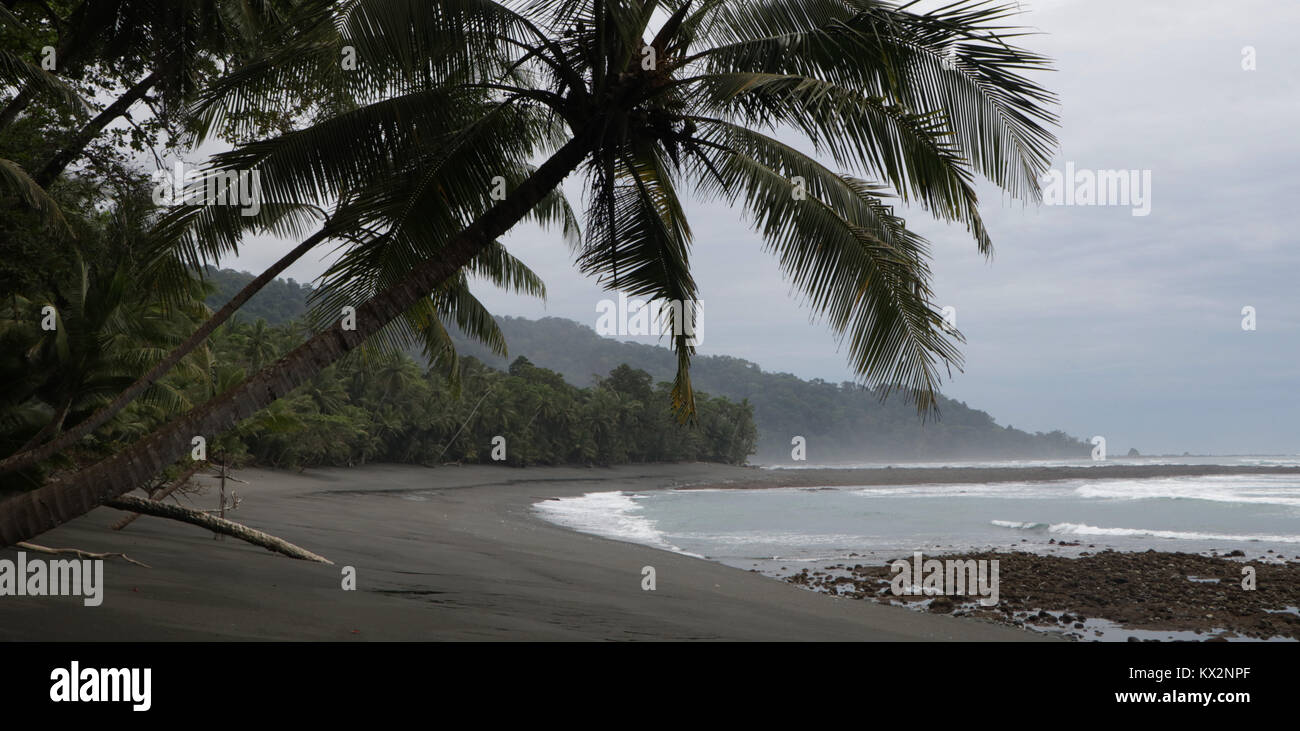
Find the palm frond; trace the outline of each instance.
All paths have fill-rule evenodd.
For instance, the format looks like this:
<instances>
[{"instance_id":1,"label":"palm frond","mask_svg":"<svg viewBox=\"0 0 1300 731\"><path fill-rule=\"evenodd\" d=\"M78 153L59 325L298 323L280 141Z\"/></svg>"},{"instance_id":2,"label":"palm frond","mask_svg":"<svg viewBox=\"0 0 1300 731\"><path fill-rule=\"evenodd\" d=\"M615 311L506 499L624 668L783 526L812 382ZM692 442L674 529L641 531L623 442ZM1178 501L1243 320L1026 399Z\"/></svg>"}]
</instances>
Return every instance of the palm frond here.
<instances>
[{"instance_id":1,"label":"palm frond","mask_svg":"<svg viewBox=\"0 0 1300 731\"><path fill-rule=\"evenodd\" d=\"M678 363L672 394L674 408L682 420L695 414L694 396L689 377L689 361L695 350L696 315L698 310L697 288L689 267L691 232L666 162L659 150L649 145L636 145L623 150L608 150L608 165L592 165L591 202L588 213L587 238L577 260L580 271L598 278L607 288L657 300L670 306L660 311L665 315L664 332L671 332Z\"/></svg>"},{"instance_id":2,"label":"palm frond","mask_svg":"<svg viewBox=\"0 0 1300 731\"><path fill-rule=\"evenodd\" d=\"M77 92L63 79L29 60L17 52L8 48L2 48L0 52L0 87L30 88L58 100L74 111L79 112L87 111L89 107ZM21 33L29 33L25 26L8 8L0 6L0 22L16 29Z\"/></svg>"},{"instance_id":3,"label":"palm frond","mask_svg":"<svg viewBox=\"0 0 1300 731\"><path fill-rule=\"evenodd\" d=\"M880 198L885 191L862 180L836 174L794 148L762 134L720 120L704 122L704 135L713 139L713 166L721 177L701 176L701 188L743 205L791 281L848 345L850 364L866 380L885 389L902 388L923 412L935 406L940 367L960 367L961 359L930 301L928 244L906 226ZM807 187L798 192L791 179L801 177Z\"/></svg>"},{"instance_id":4,"label":"palm frond","mask_svg":"<svg viewBox=\"0 0 1300 731\"><path fill-rule=\"evenodd\" d=\"M59 206L33 178L18 164L10 160L0 158L0 186L14 193L32 208L38 211L48 226L56 229L62 233L71 236L72 232L65 219Z\"/></svg>"},{"instance_id":5,"label":"palm frond","mask_svg":"<svg viewBox=\"0 0 1300 731\"><path fill-rule=\"evenodd\" d=\"M880 97L869 97L835 84L796 74L751 73L713 73L699 79L709 98L705 108L731 119L766 128L791 127L806 135L820 153L828 154L841 166L855 166L890 184L904 202L914 197L940 219L965 223L983 254L991 252L992 242L980 216L971 173L942 116L935 114L914 115Z\"/></svg>"}]
</instances>

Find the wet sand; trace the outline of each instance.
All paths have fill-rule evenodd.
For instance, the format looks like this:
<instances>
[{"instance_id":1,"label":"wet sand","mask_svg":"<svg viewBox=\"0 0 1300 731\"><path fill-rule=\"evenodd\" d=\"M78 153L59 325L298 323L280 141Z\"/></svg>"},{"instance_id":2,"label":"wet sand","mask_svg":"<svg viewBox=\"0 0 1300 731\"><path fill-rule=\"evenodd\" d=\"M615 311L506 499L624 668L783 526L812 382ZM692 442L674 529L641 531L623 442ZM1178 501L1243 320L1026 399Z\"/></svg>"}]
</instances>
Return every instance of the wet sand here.
<instances>
[{"instance_id":1,"label":"wet sand","mask_svg":"<svg viewBox=\"0 0 1300 731\"><path fill-rule=\"evenodd\" d=\"M120 533L108 529L123 513L105 507L35 539L39 545L125 553L150 569L111 559L104 564L106 592L101 607L84 607L80 597L0 597L0 640L150 641L157 640L713 640L1033 641L1041 636L981 620L921 614L901 608L825 596L746 571L650 548L572 532L536 518L530 506L540 500L597 491L763 481L779 476L751 468L690 464L619 467L614 469L373 466L292 473L245 469L236 475L250 484L234 486L243 501L230 518L281 537L333 560L335 567L297 561L188 525L144 516ZM357 591L341 589L343 566L356 567ZM643 566L656 568L656 591L641 590ZM208 491L199 507L214 506L215 491ZM15 558L12 548L0 550L0 558Z\"/></svg>"}]
</instances>

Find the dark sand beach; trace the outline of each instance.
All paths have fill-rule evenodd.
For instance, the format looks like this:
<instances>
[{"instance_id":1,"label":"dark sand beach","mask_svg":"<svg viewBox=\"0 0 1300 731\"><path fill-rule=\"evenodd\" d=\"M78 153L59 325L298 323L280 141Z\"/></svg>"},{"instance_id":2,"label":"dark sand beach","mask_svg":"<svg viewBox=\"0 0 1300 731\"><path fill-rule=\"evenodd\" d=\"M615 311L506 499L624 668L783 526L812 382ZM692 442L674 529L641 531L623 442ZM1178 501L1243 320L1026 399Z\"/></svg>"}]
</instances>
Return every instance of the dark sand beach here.
<instances>
[{"instance_id":1,"label":"dark sand beach","mask_svg":"<svg viewBox=\"0 0 1300 731\"><path fill-rule=\"evenodd\" d=\"M239 471L241 504L231 518L288 540L335 561L334 567L297 561L191 526L145 516L120 533L108 529L123 513L105 507L36 539L40 545L125 553L150 569L115 560L106 562L104 604L85 608L79 598L0 597L0 640L707 640L1034 641L1045 636L979 618L930 613L818 593L754 573L687 556L570 531L535 517L531 507L537 501L592 492L693 486L742 487L1060 479L1081 475L1116 477L1291 471L1286 469L1144 466L1015 469L983 468L836 470L767 470L700 464L595 468L418 467L383 465L293 473L252 469ZM356 567L357 591L341 590L343 566ZM641 569L656 567L656 591L641 590ZM15 549L3 549L0 558L14 558Z\"/></svg>"},{"instance_id":2,"label":"dark sand beach","mask_svg":"<svg viewBox=\"0 0 1300 731\"><path fill-rule=\"evenodd\" d=\"M80 598L0 598L0 640L414 640L849 640L1014 641L1043 639L1038 635L980 620L920 614L906 609L825 596L753 573L655 549L572 532L534 517L530 505L540 500L602 490L636 489L769 479L769 473L755 469L691 464L622 467L613 469L373 466L295 473L242 470L241 506L229 517L298 544L335 561L335 567L298 561L191 526L144 516L121 533L108 529L123 514L105 507L37 538L40 545L126 553L150 569L116 560L105 562L105 597L101 607L84 607ZM341 567L356 567L358 590L341 590ZM656 591L641 590L641 568L656 567ZM14 549L3 549L0 558L14 558Z\"/></svg>"}]
</instances>

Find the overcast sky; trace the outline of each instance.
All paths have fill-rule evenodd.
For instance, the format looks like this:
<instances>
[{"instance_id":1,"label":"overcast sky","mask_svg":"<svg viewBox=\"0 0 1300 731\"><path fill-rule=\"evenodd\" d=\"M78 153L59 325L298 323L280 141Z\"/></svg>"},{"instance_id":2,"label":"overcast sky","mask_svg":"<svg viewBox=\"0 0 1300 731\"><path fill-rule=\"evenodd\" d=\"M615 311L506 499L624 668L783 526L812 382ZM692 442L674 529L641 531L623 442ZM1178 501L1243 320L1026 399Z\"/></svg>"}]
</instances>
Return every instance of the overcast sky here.
<instances>
[{"instance_id":1,"label":"overcast sky","mask_svg":"<svg viewBox=\"0 0 1300 731\"><path fill-rule=\"evenodd\" d=\"M982 188L982 210L997 249L991 262L977 253L965 229L938 224L917 208L902 214L933 243L936 300L956 308L958 328L966 335L965 369L945 384L945 393L1018 428L1105 436L1111 453L1133 446L1145 453L1300 453L1300 251L1295 214L1299 208L1300 67L1295 40L1300 4L1292 0L1044 0L1026 4L1022 23L1043 32L1023 43L1056 59L1058 70L1042 78L1062 99L1061 147L1053 169L1150 171L1149 215L1134 216L1130 206L1049 206L1033 209L1007 201L992 187ZM701 353L745 357L767 369L836 382L853 376L828 327L814 321L783 280L775 262L737 213L713 204L688 207L696 238L692 259L707 322ZM565 317L595 326L597 301L610 296L576 272L559 237L522 227L505 239L509 248L542 276L550 292L545 303L479 288L479 295L497 315ZM288 244L260 242L222 265L258 272L286 251ZM299 262L287 275L309 282L325 268L319 260ZM1256 330L1242 330L1242 308L1255 307ZM1254 48L1256 70L1243 70L1243 48Z\"/></svg>"}]
</instances>

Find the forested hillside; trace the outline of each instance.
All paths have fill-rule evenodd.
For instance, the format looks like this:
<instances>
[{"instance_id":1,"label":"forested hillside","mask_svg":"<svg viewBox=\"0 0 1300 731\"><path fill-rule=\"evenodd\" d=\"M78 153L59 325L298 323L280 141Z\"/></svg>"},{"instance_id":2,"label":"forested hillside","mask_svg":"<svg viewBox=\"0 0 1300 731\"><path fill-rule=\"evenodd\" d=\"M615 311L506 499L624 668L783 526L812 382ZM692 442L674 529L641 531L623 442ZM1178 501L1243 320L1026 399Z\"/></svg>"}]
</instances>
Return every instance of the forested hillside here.
<instances>
[{"instance_id":1,"label":"forested hillside","mask_svg":"<svg viewBox=\"0 0 1300 731\"><path fill-rule=\"evenodd\" d=\"M264 319L269 325L276 326L283 325L297 319L305 313L306 299L311 290L310 285L297 283L294 279L274 279L240 308L235 317L244 322L254 322L258 319ZM204 269L203 278L213 287L213 291L206 297L205 302L210 308L216 309L229 300L254 277L248 273L229 269L219 269L209 266Z\"/></svg>"},{"instance_id":2,"label":"forested hillside","mask_svg":"<svg viewBox=\"0 0 1300 731\"><path fill-rule=\"evenodd\" d=\"M874 392L853 384L800 379L790 374L765 372L755 363L727 356L696 356L692 366L692 379L697 389L735 400L747 399L753 406L759 433L757 461L777 463L789 462L792 436L806 437L808 462L887 460L900 461L976 458L1060 458L1089 456L1091 446L1060 431L1033 434L997 424L989 414L940 396L939 417L922 424L914 407L896 394L882 402ZM557 371L574 384L589 384L593 376L625 361L652 374L657 380L671 379L675 365L674 356L667 348L600 337L591 328L560 317L534 320L506 317L497 319L509 345L510 357L524 355L537 365ZM502 368L505 362L474 343L460 342L461 352Z\"/></svg>"},{"instance_id":3,"label":"forested hillside","mask_svg":"<svg viewBox=\"0 0 1300 731\"><path fill-rule=\"evenodd\" d=\"M666 389L653 387L649 374L623 365L587 388L576 388L554 373L518 357L505 373L485 366L474 358L462 358L454 383L439 369L427 369L404 353L385 355L361 350L324 370L302 387L218 438L214 447L221 458L279 467L348 466L372 462L435 464L451 462L498 463L519 466L542 464L618 464L637 462L712 461L742 464L754 449L755 429L749 405L697 394L699 422L692 428L679 425L670 412ZM260 321L224 327L213 337L212 357L219 386L225 387L301 343L304 331L294 323L273 328ZM198 380L186 387L203 387Z\"/></svg>"},{"instance_id":4,"label":"forested hillside","mask_svg":"<svg viewBox=\"0 0 1300 731\"><path fill-rule=\"evenodd\" d=\"M338 466L377 461L429 464L445 462L503 463L518 466L534 464L619 464L633 462L712 461L742 464L755 449L756 431L751 406L697 392L698 422L690 427L679 425L670 413L668 389L643 371L618 363L580 387L520 356L498 369L486 366L473 357L462 357L455 381L448 381L446 371L418 361L419 353L382 355L361 350L325 370L306 385L221 437L220 448L236 460L281 467ZM223 328L212 338L214 360L222 365L222 381L232 383L281 356L300 343L306 332L299 319L306 311L311 286L277 278L241 308L232 325ZM246 272L208 267L203 276L212 291L204 302L217 309L254 278Z\"/></svg>"},{"instance_id":5,"label":"forested hillside","mask_svg":"<svg viewBox=\"0 0 1300 731\"><path fill-rule=\"evenodd\" d=\"M938 417L922 424L915 409L897 394L881 402L876 393L853 384L800 379L790 374L765 372L755 363L727 356L698 356L693 360L692 377L696 390L738 402L746 399L752 405L758 432L755 462L790 463L791 437L802 436L806 439L808 462L899 461L993 458L1079 458L1089 456L1091 446L1061 431L1030 433L996 423L990 414L941 396ZM522 355L537 366L555 371L573 386L588 387L625 362L650 374L655 382L670 381L675 368L674 356L667 348L600 337L592 328L563 318L529 319L504 317L497 320L509 346L508 358L497 356L478 343L457 337L457 346L462 356L471 356L499 370L507 370L510 361ZM286 296L274 301L289 312L302 312L305 300ZM277 293L305 298L310 288L299 284L294 291L278 288ZM238 284L233 271L220 272L227 287ZM244 282L252 275L238 273ZM222 301L211 297L209 305Z\"/></svg>"}]
</instances>

